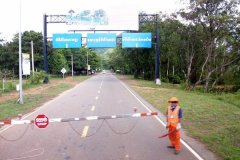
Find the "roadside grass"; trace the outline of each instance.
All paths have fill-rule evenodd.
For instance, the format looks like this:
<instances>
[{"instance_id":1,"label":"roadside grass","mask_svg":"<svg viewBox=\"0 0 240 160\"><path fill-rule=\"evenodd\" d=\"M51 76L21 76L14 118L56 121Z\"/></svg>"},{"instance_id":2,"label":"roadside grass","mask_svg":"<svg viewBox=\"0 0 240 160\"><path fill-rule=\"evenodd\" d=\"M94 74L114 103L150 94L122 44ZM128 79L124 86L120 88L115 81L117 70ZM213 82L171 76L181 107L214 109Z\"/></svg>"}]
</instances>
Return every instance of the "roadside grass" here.
<instances>
[{"instance_id":1,"label":"roadside grass","mask_svg":"<svg viewBox=\"0 0 240 160\"><path fill-rule=\"evenodd\" d=\"M92 76L75 76L74 75L73 80L78 81L83 81L91 77Z\"/></svg>"},{"instance_id":2,"label":"roadside grass","mask_svg":"<svg viewBox=\"0 0 240 160\"><path fill-rule=\"evenodd\" d=\"M37 107L39 106L46 101L51 99L53 98L65 90L69 89L74 86L73 85L65 83L59 83L58 85L51 87L46 91L44 91L44 93L35 94L29 95L25 95L24 98L24 104L21 104L17 103L16 99L5 102L0 104L0 119L4 120L5 119L10 119L15 117L19 114L25 114L33 110Z\"/></svg>"},{"instance_id":3,"label":"roadside grass","mask_svg":"<svg viewBox=\"0 0 240 160\"><path fill-rule=\"evenodd\" d=\"M1 94L0 95L8 94L8 93L16 90L16 85L19 83L18 80L8 80L4 82L4 86L3 88L3 83L1 80L0 85L0 89L1 87L0 92ZM40 84L32 84L27 80L23 80L23 89L27 89L36 87L42 85Z\"/></svg>"},{"instance_id":4,"label":"roadside grass","mask_svg":"<svg viewBox=\"0 0 240 160\"><path fill-rule=\"evenodd\" d=\"M0 120L9 119L13 119L11 118L17 117L18 114L25 114L32 111L36 108L38 107L45 102L51 99L52 99L64 91L69 89L73 87L75 85L71 83L68 82L70 81L65 81L63 80L62 82L54 86L49 87L48 89L43 92L41 92L33 94L27 94L23 96L24 98L24 104L19 104L16 99L12 99L2 103L0 103ZM89 78L91 76L76 76L72 79L71 79L73 82L78 83L83 81ZM41 85L30 86L32 87L36 87L42 85L47 85L45 84L39 84ZM59 78L54 78L55 80L59 80Z\"/></svg>"},{"instance_id":5,"label":"roadside grass","mask_svg":"<svg viewBox=\"0 0 240 160\"><path fill-rule=\"evenodd\" d=\"M238 92L235 94L229 93L215 94L211 93L191 92L180 89L180 86L176 85L168 84L163 83L163 84L159 86L155 85L153 81L138 80L134 79L130 76L119 76L121 80L121 78L127 79L127 81L132 88L143 97L150 103L157 108L163 113L165 114L168 103L168 99L173 96L178 97L180 101L180 105L183 110L184 117L182 121L183 127L187 131L190 136L195 138L201 141L211 150L216 153L221 157L226 160L239 160L240 158L240 114L240 93Z\"/></svg>"}]
</instances>

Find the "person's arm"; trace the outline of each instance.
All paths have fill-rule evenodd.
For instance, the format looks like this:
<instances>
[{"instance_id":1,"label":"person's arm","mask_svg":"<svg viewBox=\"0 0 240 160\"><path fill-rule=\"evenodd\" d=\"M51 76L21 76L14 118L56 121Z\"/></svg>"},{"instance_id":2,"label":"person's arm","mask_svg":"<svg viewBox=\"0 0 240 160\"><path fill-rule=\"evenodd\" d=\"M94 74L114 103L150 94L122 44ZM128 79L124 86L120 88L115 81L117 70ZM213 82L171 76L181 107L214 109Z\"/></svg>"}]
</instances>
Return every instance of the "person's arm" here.
<instances>
[{"instance_id":1,"label":"person's arm","mask_svg":"<svg viewBox=\"0 0 240 160\"><path fill-rule=\"evenodd\" d=\"M181 120L183 116L182 112L183 112L181 108L180 107L178 116L179 120L179 123L181 123Z\"/></svg>"},{"instance_id":2,"label":"person's arm","mask_svg":"<svg viewBox=\"0 0 240 160\"><path fill-rule=\"evenodd\" d=\"M182 113L182 109L180 107L179 111L178 118L177 130L180 130L181 128L181 123Z\"/></svg>"},{"instance_id":3,"label":"person's arm","mask_svg":"<svg viewBox=\"0 0 240 160\"><path fill-rule=\"evenodd\" d=\"M166 128L170 127L168 125L168 109L166 112L166 123L167 121Z\"/></svg>"}]
</instances>

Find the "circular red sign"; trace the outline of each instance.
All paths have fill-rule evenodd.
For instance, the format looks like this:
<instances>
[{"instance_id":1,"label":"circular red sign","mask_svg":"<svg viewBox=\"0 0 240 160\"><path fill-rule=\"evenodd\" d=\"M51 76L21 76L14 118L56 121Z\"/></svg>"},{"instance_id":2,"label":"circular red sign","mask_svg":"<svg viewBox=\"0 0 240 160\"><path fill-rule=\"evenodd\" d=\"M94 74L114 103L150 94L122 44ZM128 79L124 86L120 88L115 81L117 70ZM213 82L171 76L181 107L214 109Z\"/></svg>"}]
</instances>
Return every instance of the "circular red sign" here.
<instances>
[{"instance_id":1,"label":"circular red sign","mask_svg":"<svg viewBox=\"0 0 240 160\"><path fill-rule=\"evenodd\" d=\"M49 123L48 117L47 117L43 114L39 115L35 118L35 125L39 128L45 128Z\"/></svg>"}]
</instances>

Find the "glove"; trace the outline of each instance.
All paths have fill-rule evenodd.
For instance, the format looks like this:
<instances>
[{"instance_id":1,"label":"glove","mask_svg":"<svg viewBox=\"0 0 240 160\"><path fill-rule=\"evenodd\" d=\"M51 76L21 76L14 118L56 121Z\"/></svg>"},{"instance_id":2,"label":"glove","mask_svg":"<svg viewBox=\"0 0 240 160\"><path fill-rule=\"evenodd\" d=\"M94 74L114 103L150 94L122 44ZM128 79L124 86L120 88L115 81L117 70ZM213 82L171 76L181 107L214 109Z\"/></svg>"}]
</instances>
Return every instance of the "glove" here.
<instances>
[{"instance_id":1,"label":"glove","mask_svg":"<svg viewBox=\"0 0 240 160\"><path fill-rule=\"evenodd\" d=\"M182 124L178 123L176 129L176 130L180 130L181 129L181 125Z\"/></svg>"}]
</instances>

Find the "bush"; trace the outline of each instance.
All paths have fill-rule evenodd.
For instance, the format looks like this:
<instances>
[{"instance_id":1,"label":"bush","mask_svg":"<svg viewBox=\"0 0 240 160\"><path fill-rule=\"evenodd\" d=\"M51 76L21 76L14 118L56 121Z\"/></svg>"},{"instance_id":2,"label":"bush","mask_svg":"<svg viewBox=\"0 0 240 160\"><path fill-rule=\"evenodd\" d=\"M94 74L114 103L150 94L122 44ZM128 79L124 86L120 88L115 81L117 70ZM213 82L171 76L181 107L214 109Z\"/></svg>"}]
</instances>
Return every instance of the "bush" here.
<instances>
[{"instance_id":1,"label":"bush","mask_svg":"<svg viewBox=\"0 0 240 160\"><path fill-rule=\"evenodd\" d=\"M165 77L162 77L161 80L162 82L169 83L169 79Z\"/></svg>"},{"instance_id":2,"label":"bush","mask_svg":"<svg viewBox=\"0 0 240 160\"><path fill-rule=\"evenodd\" d=\"M240 91L240 85L220 85L222 86L218 85L220 86L216 86L212 88L210 88L211 93L212 92L226 92L227 93L238 92L239 89Z\"/></svg>"},{"instance_id":3,"label":"bush","mask_svg":"<svg viewBox=\"0 0 240 160\"><path fill-rule=\"evenodd\" d=\"M41 71L39 72L34 72L34 76L31 72L30 81L30 83L33 84L37 84L42 83L39 81L41 81L47 76L45 72Z\"/></svg>"},{"instance_id":4,"label":"bush","mask_svg":"<svg viewBox=\"0 0 240 160\"><path fill-rule=\"evenodd\" d=\"M4 83L0 82L0 91L1 93L5 92L9 92L15 90L16 90L16 84L18 84L14 81L8 80L9 81L5 81L4 84L4 91L3 88L3 84Z\"/></svg>"},{"instance_id":5,"label":"bush","mask_svg":"<svg viewBox=\"0 0 240 160\"><path fill-rule=\"evenodd\" d=\"M173 75L169 76L169 81L173 83L174 84L180 84L181 82L181 78L177 75L175 75L171 76Z\"/></svg>"},{"instance_id":6,"label":"bush","mask_svg":"<svg viewBox=\"0 0 240 160\"><path fill-rule=\"evenodd\" d=\"M5 90L3 91L8 92L16 89L16 84L12 82L7 82L5 85Z\"/></svg>"}]
</instances>

